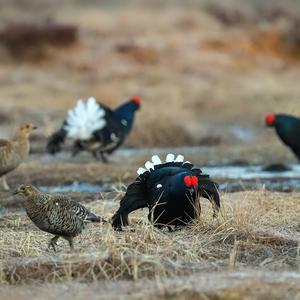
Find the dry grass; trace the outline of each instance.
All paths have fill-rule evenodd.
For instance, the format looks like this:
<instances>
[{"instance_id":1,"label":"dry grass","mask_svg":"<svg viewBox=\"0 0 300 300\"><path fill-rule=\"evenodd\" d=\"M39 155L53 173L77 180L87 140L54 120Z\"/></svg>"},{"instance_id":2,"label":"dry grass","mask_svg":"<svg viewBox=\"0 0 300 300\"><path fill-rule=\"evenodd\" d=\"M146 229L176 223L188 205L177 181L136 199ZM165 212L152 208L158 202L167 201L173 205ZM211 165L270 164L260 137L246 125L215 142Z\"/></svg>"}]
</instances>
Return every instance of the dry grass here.
<instances>
[{"instance_id":1,"label":"dry grass","mask_svg":"<svg viewBox=\"0 0 300 300\"><path fill-rule=\"evenodd\" d=\"M49 236L35 228L24 214L9 214L1 217L0 227L2 248L0 252L1 264L1 283L58 282L71 281L76 279L82 282L88 282L103 279L112 279L116 280L164 277L175 276L201 272L222 271L230 269L242 270L246 268L264 270L274 270L278 271L291 270L299 270L299 250L300 232L299 215L300 209L299 194L292 194L287 198L286 194L274 193L259 191L222 195L223 203L222 213L217 220L212 219L212 214L207 200L203 200L203 213L198 222L188 228L172 233L157 230L146 222L145 211L136 212L131 217L131 226L123 232L114 232L110 225L89 226L83 235L76 239L76 253L70 253L66 243L59 244L58 254L51 253L45 251ZM107 199L103 201L98 200L88 204L95 212L111 216L117 207L118 202Z\"/></svg>"}]
</instances>

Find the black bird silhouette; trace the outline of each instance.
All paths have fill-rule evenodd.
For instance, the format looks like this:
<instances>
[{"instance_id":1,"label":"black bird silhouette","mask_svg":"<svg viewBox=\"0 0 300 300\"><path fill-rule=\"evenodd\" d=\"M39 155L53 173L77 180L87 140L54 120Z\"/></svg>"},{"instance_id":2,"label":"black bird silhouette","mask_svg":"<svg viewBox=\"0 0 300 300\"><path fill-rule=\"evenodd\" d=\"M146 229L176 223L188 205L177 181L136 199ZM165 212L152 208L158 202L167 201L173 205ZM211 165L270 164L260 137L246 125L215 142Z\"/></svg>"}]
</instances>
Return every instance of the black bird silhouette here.
<instances>
[{"instance_id":1,"label":"black bird silhouette","mask_svg":"<svg viewBox=\"0 0 300 300\"><path fill-rule=\"evenodd\" d=\"M149 161L145 163L146 169L140 168L137 172L139 175L133 183L128 186L126 193L120 203L120 207L114 215L112 219L112 226L117 230L121 230L123 226L128 225L128 214L131 212L140 208L149 207L149 213L148 218L158 229L166 226L171 230L171 225L179 226L188 224L198 216L199 212L197 205L200 209L198 198L201 196L210 200L212 204L215 217L220 208L220 198L217 186L214 182L210 180L209 175L204 175L200 169L195 167L188 161L184 162L184 158L181 154L175 158L174 154L168 154L163 164L157 155L152 156L152 162Z\"/></svg>"},{"instance_id":2,"label":"black bird silhouette","mask_svg":"<svg viewBox=\"0 0 300 300\"><path fill-rule=\"evenodd\" d=\"M267 126L275 128L277 134L284 144L290 148L300 161L300 119L291 115L283 114L268 114L265 118L265 122Z\"/></svg>"},{"instance_id":3,"label":"black bird silhouette","mask_svg":"<svg viewBox=\"0 0 300 300\"><path fill-rule=\"evenodd\" d=\"M140 107L142 100L140 97L134 97L114 110L112 110L106 106L98 102L92 97L85 102L79 100L74 108L69 110L67 118L64 121L62 127L49 138L46 149L48 153L55 154L60 151L65 140L67 138L74 140L73 151L73 157L81 151L90 151L96 159L100 156L103 162L107 162L106 154L111 154L118 148L121 146L131 131L133 125L135 113Z\"/></svg>"}]
</instances>

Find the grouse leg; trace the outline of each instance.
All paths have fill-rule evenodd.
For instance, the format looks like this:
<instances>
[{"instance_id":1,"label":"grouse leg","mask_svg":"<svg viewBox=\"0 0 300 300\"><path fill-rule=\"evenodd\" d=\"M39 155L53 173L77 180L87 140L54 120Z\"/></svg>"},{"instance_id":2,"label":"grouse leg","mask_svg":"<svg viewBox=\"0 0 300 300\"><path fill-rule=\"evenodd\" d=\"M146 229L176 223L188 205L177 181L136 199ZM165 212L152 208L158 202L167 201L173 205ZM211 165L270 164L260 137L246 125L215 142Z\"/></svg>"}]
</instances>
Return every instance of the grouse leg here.
<instances>
[{"instance_id":1,"label":"grouse leg","mask_svg":"<svg viewBox=\"0 0 300 300\"><path fill-rule=\"evenodd\" d=\"M10 189L9 185L8 185L6 180L6 176L2 176L2 184L3 188L5 191L9 191Z\"/></svg>"},{"instance_id":2,"label":"grouse leg","mask_svg":"<svg viewBox=\"0 0 300 300\"><path fill-rule=\"evenodd\" d=\"M100 152L101 158L103 163L108 163L108 161L106 157L103 152Z\"/></svg>"},{"instance_id":3,"label":"grouse leg","mask_svg":"<svg viewBox=\"0 0 300 300\"><path fill-rule=\"evenodd\" d=\"M80 141L75 141L73 145L72 153L72 157L75 157L78 153L82 151L82 147L80 143Z\"/></svg>"},{"instance_id":4,"label":"grouse leg","mask_svg":"<svg viewBox=\"0 0 300 300\"><path fill-rule=\"evenodd\" d=\"M99 154L97 151L93 151L91 152L93 156L97 161L99 157L98 153Z\"/></svg>"},{"instance_id":5,"label":"grouse leg","mask_svg":"<svg viewBox=\"0 0 300 300\"><path fill-rule=\"evenodd\" d=\"M201 191L202 196L210 201L212 205L213 209L213 217L216 217L220 209L220 198L219 193L217 187L215 183L211 181L204 182L206 183L201 184L201 188L202 192Z\"/></svg>"},{"instance_id":6,"label":"grouse leg","mask_svg":"<svg viewBox=\"0 0 300 300\"><path fill-rule=\"evenodd\" d=\"M54 246L58 245L56 243L59 238L59 236L57 235L53 237L50 241L48 245L48 249L50 249L50 247L52 247L55 253L56 251L56 247Z\"/></svg>"},{"instance_id":7,"label":"grouse leg","mask_svg":"<svg viewBox=\"0 0 300 300\"><path fill-rule=\"evenodd\" d=\"M73 251L74 249L73 238L71 237L64 237L66 236L62 237L69 242L70 249Z\"/></svg>"},{"instance_id":8,"label":"grouse leg","mask_svg":"<svg viewBox=\"0 0 300 300\"><path fill-rule=\"evenodd\" d=\"M167 226L169 232L174 232L176 227L174 228L171 226Z\"/></svg>"}]
</instances>

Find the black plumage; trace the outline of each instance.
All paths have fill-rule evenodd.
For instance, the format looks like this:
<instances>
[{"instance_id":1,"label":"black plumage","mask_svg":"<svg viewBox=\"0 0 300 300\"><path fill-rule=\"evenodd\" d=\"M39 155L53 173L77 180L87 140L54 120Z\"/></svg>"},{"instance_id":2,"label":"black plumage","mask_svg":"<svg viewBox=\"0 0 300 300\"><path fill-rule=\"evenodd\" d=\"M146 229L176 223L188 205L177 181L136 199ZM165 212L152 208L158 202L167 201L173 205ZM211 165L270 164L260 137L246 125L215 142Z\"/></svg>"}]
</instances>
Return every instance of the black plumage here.
<instances>
[{"instance_id":1,"label":"black plumage","mask_svg":"<svg viewBox=\"0 0 300 300\"><path fill-rule=\"evenodd\" d=\"M73 157L82 151L90 151L95 158L101 157L104 162L107 162L106 155L111 154L123 144L132 129L135 113L140 107L142 100L140 97L134 97L117 108L113 110L106 106L100 103L97 103L94 98L89 98L85 104L80 99L74 108L68 112L68 116L64 121L62 127L49 138L46 149L48 153L55 154L62 150L62 146L66 138L70 138L74 140L73 149Z\"/></svg>"},{"instance_id":2,"label":"black plumage","mask_svg":"<svg viewBox=\"0 0 300 300\"><path fill-rule=\"evenodd\" d=\"M270 114L265 117L265 121L266 125L270 127L274 127L278 136L282 141L285 145L289 147L297 157L300 161L300 118L295 117L291 115L283 114Z\"/></svg>"},{"instance_id":3,"label":"black plumage","mask_svg":"<svg viewBox=\"0 0 300 300\"><path fill-rule=\"evenodd\" d=\"M139 175L133 183L128 186L126 193L120 203L120 207L114 215L112 219L112 225L116 230L121 230L122 226L128 225L128 214L131 212L140 208L149 207L149 212L148 219L158 228L166 226L170 228L171 225L186 225L196 218L200 212L200 206L199 197L201 196L210 200L213 207L215 217L220 208L220 198L216 183L211 180L208 175L204 175L200 169L195 167L189 162L183 162L183 156L179 155L175 160L173 155L169 153L165 163L162 163L157 155L152 157L152 161L145 164L147 170L143 169L138 170Z\"/></svg>"}]
</instances>

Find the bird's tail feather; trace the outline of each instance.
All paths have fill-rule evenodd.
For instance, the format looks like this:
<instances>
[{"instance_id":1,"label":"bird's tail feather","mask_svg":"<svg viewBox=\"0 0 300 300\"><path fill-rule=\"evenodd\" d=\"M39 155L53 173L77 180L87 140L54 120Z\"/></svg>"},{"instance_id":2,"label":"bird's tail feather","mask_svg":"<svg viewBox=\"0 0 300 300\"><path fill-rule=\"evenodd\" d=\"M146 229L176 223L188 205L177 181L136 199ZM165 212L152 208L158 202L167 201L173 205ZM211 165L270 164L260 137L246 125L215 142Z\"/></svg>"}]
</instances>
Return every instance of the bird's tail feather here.
<instances>
[{"instance_id":1,"label":"bird's tail feather","mask_svg":"<svg viewBox=\"0 0 300 300\"><path fill-rule=\"evenodd\" d=\"M87 216L85 220L87 221L100 223L100 222L104 223L108 222L101 216L98 216L90 212Z\"/></svg>"},{"instance_id":2,"label":"bird's tail feather","mask_svg":"<svg viewBox=\"0 0 300 300\"><path fill-rule=\"evenodd\" d=\"M66 137L67 133L63 127L62 128L50 136L46 147L46 151L51 154L55 154L61 151L62 147L63 144Z\"/></svg>"},{"instance_id":3,"label":"bird's tail feather","mask_svg":"<svg viewBox=\"0 0 300 300\"><path fill-rule=\"evenodd\" d=\"M92 138L94 132L103 128L106 126L106 122L105 117L106 112L104 108L100 104L96 102L95 98L91 97L85 102L79 99L75 107L68 112L68 116L65 123L64 128L67 132L68 136L73 139L86 140Z\"/></svg>"},{"instance_id":4,"label":"bird's tail feather","mask_svg":"<svg viewBox=\"0 0 300 300\"><path fill-rule=\"evenodd\" d=\"M165 167L172 166L182 167L187 169L191 169L195 166L188 161L184 161L184 156L180 154L176 156L176 155L170 153L166 156L165 161L162 161L158 155L153 155L152 157L152 161L147 161L145 164L145 168L142 167L137 170L138 175L140 175L145 174L145 173L154 171L156 169ZM201 173L201 171L199 168L199 173Z\"/></svg>"}]
</instances>

